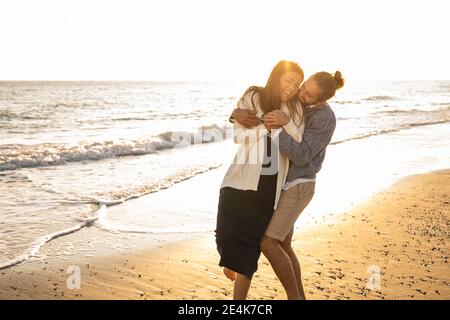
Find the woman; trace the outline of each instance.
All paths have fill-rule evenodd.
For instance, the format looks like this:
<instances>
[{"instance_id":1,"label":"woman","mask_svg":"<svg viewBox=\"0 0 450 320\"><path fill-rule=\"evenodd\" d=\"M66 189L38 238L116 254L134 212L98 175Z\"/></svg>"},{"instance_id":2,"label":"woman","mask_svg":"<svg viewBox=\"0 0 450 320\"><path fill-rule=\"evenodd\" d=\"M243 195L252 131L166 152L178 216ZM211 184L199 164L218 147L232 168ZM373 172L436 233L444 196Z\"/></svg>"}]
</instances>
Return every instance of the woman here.
<instances>
[{"instance_id":1,"label":"woman","mask_svg":"<svg viewBox=\"0 0 450 320\"><path fill-rule=\"evenodd\" d=\"M289 163L287 158L281 155L271 138L271 128L266 126L262 123L252 129L248 129L235 122L233 129L233 140L240 145L234 160L226 173L221 186L218 209L216 236L217 249L221 257L219 265L224 267L224 272L227 277L235 281L234 288L234 299L246 299L253 274L257 269L257 264L260 254L260 242L269 223L280 196L281 190L286 178ZM250 87L238 102L238 108L255 110L257 116L262 119L264 115L279 109L289 116L291 120L282 128L298 141L301 141L303 124L302 109L295 96L304 76L302 69L296 63L288 61L281 61L273 69L265 87Z\"/></svg>"}]
</instances>

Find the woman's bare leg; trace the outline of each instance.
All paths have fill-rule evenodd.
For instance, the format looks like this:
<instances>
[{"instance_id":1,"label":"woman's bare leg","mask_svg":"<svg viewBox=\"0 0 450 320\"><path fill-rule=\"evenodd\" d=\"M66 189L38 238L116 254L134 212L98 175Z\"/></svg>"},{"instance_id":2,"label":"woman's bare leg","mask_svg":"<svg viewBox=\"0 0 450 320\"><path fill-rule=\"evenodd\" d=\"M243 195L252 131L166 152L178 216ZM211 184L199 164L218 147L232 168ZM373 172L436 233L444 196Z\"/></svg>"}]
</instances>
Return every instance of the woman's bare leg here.
<instances>
[{"instance_id":1,"label":"woman's bare leg","mask_svg":"<svg viewBox=\"0 0 450 320\"><path fill-rule=\"evenodd\" d=\"M226 277L232 281L234 281L236 278L236 272L228 268L225 267L224 266L223 271Z\"/></svg>"},{"instance_id":2,"label":"woman's bare leg","mask_svg":"<svg viewBox=\"0 0 450 320\"><path fill-rule=\"evenodd\" d=\"M237 273L236 275L236 279L234 285L234 292L233 299L236 300L246 300L250 286L251 282L251 279L244 275Z\"/></svg>"}]
</instances>

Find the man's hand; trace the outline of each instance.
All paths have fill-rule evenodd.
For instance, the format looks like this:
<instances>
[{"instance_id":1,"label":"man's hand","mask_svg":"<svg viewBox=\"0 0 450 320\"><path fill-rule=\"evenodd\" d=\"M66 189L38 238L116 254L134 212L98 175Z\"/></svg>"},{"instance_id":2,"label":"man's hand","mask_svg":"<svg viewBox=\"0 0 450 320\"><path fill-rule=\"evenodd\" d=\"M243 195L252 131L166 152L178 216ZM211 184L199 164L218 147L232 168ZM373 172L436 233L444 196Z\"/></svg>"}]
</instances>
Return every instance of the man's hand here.
<instances>
[{"instance_id":1,"label":"man's hand","mask_svg":"<svg viewBox=\"0 0 450 320\"><path fill-rule=\"evenodd\" d=\"M268 121L264 121L264 125L265 127L268 131L272 131L272 130L280 128L282 126L275 125L271 125L266 122Z\"/></svg>"},{"instance_id":2,"label":"man's hand","mask_svg":"<svg viewBox=\"0 0 450 320\"><path fill-rule=\"evenodd\" d=\"M289 123L290 119L283 111L279 110L275 110L265 115L264 120L264 124L266 128L270 130L273 129L277 129Z\"/></svg>"},{"instance_id":3,"label":"man's hand","mask_svg":"<svg viewBox=\"0 0 450 320\"><path fill-rule=\"evenodd\" d=\"M233 110L232 116L238 123L242 125L248 129L250 129L257 126L261 123L259 118L256 115L256 111L253 110L241 109L238 108Z\"/></svg>"}]
</instances>

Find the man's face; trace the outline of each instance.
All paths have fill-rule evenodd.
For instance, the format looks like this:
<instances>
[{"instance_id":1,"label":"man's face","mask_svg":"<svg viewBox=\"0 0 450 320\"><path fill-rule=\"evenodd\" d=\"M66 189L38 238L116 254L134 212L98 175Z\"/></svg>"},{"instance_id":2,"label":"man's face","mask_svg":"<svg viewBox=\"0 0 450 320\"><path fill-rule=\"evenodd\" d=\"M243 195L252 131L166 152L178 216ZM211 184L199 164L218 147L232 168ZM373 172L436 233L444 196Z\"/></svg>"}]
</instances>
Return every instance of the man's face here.
<instances>
[{"instance_id":1,"label":"man's face","mask_svg":"<svg viewBox=\"0 0 450 320\"><path fill-rule=\"evenodd\" d=\"M300 102L303 106L308 106L317 104L319 102L322 91L321 90L318 86L315 80L311 78L310 78L302 84L299 90L298 94L298 98Z\"/></svg>"}]
</instances>

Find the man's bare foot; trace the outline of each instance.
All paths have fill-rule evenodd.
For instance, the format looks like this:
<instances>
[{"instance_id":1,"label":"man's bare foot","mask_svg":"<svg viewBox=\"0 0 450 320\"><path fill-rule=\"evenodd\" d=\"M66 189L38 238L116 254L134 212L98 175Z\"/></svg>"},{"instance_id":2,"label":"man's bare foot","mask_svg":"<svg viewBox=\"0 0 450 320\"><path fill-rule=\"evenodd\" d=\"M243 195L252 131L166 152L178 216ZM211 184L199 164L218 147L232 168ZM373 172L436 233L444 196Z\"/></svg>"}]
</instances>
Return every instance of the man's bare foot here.
<instances>
[{"instance_id":1,"label":"man's bare foot","mask_svg":"<svg viewBox=\"0 0 450 320\"><path fill-rule=\"evenodd\" d=\"M232 281L234 281L236 278L236 272L232 270L225 267L224 266L223 271L226 277Z\"/></svg>"}]
</instances>

